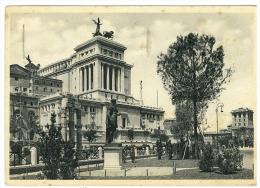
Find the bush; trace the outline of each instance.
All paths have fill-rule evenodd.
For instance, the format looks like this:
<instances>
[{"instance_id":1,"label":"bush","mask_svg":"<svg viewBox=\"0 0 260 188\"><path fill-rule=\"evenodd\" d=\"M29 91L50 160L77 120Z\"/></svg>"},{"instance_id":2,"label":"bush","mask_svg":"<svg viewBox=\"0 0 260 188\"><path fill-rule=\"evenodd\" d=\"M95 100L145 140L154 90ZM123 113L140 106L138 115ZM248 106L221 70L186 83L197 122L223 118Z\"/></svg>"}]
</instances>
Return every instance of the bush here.
<instances>
[{"instance_id":1,"label":"bush","mask_svg":"<svg viewBox=\"0 0 260 188\"><path fill-rule=\"evenodd\" d=\"M201 158L199 162L199 166L200 170L204 171L205 172L209 172L213 171L214 163L215 159L214 161L214 156L213 147L210 145L208 144L204 146L202 150L202 154Z\"/></svg>"},{"instance_id":2,"label":"bush","mask_svg":"<svg viewBox=\"0 0 260 188\"><path fill-rule=\"evenodd\" d=\"M220 170L223 174L229 174L233 173L239 169L242 169L243 163L243 156L238 149L239 148L230 148L226 149L222 149L222 150L218 155L217 160L217 164Z\"/></svg>"}]
</instances>

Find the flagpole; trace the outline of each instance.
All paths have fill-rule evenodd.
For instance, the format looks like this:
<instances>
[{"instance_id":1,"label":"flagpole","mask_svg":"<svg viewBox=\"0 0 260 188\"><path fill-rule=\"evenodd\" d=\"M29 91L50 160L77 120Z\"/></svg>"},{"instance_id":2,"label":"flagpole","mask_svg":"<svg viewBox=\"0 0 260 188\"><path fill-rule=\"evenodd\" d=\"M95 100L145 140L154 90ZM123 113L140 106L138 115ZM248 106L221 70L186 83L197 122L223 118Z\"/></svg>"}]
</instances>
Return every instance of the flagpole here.
<instances>
[{"instance_id":1,"label":"flagpole","mask_svg":"<svg viewBox=\"0 0 260 188\"><path fill-rule=\"evenodd\" d=\"M23 55L22 53L23 57L22 60L23 58L23 63L25 63L25 26L23 23L23 27L22 38L22 51Z\"/></svg>"},{"instance_id":2,"label":"flagpole","mask_svg":"<svg viewBox=\"0 0 260 188\"><path fill-rule=\"evenodd\" d=\"M158 88L157 90L157 108L158 106Z\"/></svg>"}]
</instances>

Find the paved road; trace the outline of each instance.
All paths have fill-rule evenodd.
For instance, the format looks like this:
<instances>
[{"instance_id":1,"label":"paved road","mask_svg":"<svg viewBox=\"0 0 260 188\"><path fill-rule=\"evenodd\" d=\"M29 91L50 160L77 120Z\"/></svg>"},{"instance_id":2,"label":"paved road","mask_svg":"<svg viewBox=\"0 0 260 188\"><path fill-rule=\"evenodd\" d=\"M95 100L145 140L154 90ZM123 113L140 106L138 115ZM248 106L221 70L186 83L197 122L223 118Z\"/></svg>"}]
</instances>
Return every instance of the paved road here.
<instances>
[{"instance_id":1,"label":"paved road","mask_svg":"<svg viewBox=\"0 0 260 188\"><path fill-rule=\"evenodd\" d=\"M244 156L243 159L243 165L244 163L243 168L249 169L252 169L253 168L254 160L254 154L252 149L250 150L243 150L241 151Z\"/></svg>"}]
</instances>

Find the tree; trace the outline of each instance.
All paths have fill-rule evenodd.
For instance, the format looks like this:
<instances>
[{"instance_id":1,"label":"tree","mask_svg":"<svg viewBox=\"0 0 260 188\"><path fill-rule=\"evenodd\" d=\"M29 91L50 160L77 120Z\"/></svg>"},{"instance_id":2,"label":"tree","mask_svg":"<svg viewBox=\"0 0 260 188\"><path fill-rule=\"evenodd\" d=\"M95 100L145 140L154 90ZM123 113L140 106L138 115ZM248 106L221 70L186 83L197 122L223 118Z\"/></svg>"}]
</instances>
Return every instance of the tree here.
<instances>
[{"instance_id":1,"label":"tree","mask_svg":"<svg viewBox=\"0 0 260 188\"><path fill-rule=\"evenodd\" d=\"M157 68L157 72L161 77L165 88L171 97L172 103L175 104L181 103L187 101L191 103L193 108L193 128L195 140L195 154L198 158L198 118L199 110L198 105L205 105L209 102L219 97L220 93L224 89L223 84L228 81L232 74L232 71L229 67L224 73L224 51L222 45L214 49L215 39L213 36L203 35L200 36L194 33L190 33L186 36L178 36L176 41L170 45L166 54L161 53L158 57Z\"/></svg>"},{"instance_id":2,"label":"tree","mask_svg":"<svg viewBox=\"0 0 260 188\"><path fill-rule=\"evenodd\" d=\"M56 114L52 112L51 117L51 125L46 127L48 128L47 132L46 132L42 130L40 133L40 142L39 140L40 155L45 165L43 172L47 178L48 179L61 179L59 178L68 179L74 179L75 177L74 169L77 167L77 159L75 156L75 151L74 149L75 143L71 141L66 142L62 139L61 128L62 127L57 127L55 126L56 118Z\"/></svg>"},{"instance_id":3,"label":"tree","mask_svg":"<svg viewBox=\"0 0 260 188\"><path fill-rule=\"evenodd\" d=\"M190 106L185 103L180 104L176 105L176 109L175 113L176 119L176 125L174 125L171 127L171 131L175 139L180 141L183 144L186 139L187 139L188 135L188 133L192 131L193 122L192 117L192 110L191 106Z\"/></svg>"},{"instance_id":4,"label":"tree","mask_svg":"<svg viewBox=\"0 0 260 188\"><path fill-rule=\"evenodd\" d=\"M166 142L170 139L169 138L165 133L166 132L162 132L160 129L160 127L157 128L159 129L154 129L154 134L153 132L150 136L152 137L150 138L155 138L161 142Z\"/></svg>"},{"instance_id":5,"label":"tree","mask_svg":"<svg viewBox=\"0 0 260 188\"><path fill-rule=\"evenodd\" d=\"M87 131L83 133L84 139L85 137L88 141L89 143L89 147L91 142L92 143L97 137L97 131L93 129L88 129Z\"/></svg>"},{"instance_id":6,"label":"tree","mask_svg":"<svg viewBox=\"0 0 260 188\"><path fill-rule=\"evenodd\" d=\"M129 129L127 132L128 139L132 142L134 138L134 130L133 129Z\"/></svg>"}]
</instances>

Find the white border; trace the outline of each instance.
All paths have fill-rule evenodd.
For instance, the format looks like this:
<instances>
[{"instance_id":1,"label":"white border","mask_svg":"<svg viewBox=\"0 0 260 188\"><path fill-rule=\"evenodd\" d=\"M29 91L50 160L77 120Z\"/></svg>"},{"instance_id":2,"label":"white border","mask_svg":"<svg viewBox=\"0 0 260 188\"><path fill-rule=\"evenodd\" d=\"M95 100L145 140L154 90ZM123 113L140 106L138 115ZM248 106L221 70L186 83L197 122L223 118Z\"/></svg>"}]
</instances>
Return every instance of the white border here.
<instances>
[{"instance_id":1,"label":"white border","mask_svg":"<svg viewBox=\"0 0 260 188\"><path fill-rule=\"evenodd\" d=\"M257 115L257 124L256 128L258 137L257 139L259 143L260 130L259 126L260 118L259 112L260 102L260 96L259 98L260 90L260 85L259 78L260 80L259 49L259 14L260 10L259 5L259 0L220 0L216 1L206 0L183 0L179 1L175 0L142 0L144 1L136 0L90 0L86 1L82 0L56 0L52 1L36 0L0 0L0 42L1 40L0 47L0 75L2 76L0 80L0 84L2 91L0 94L1 113L0 124L0 146L1 150L0 159L0 187L7 187L4 182L5 176L5 172L4 165L5 167L4 152L4 143L5 145L4 136L4 100L4 66L5 59L4 58L5 34L4 36L5 12L5 7L11 5L256 5L257 7L257 68ZM258 142L257 147L257 159L259 159L260 149L260 145ZM257 168L257 173L259 176L260 170L259 161L258 163ZM257 182L259 182L260 176L257 177ZM92 187L90 186L79 186L82 187ZM16 186L7 186L10 187L18 187ZM41 187L48 187L46 186L38 186Z\"/></svg>"}]
</instances>

